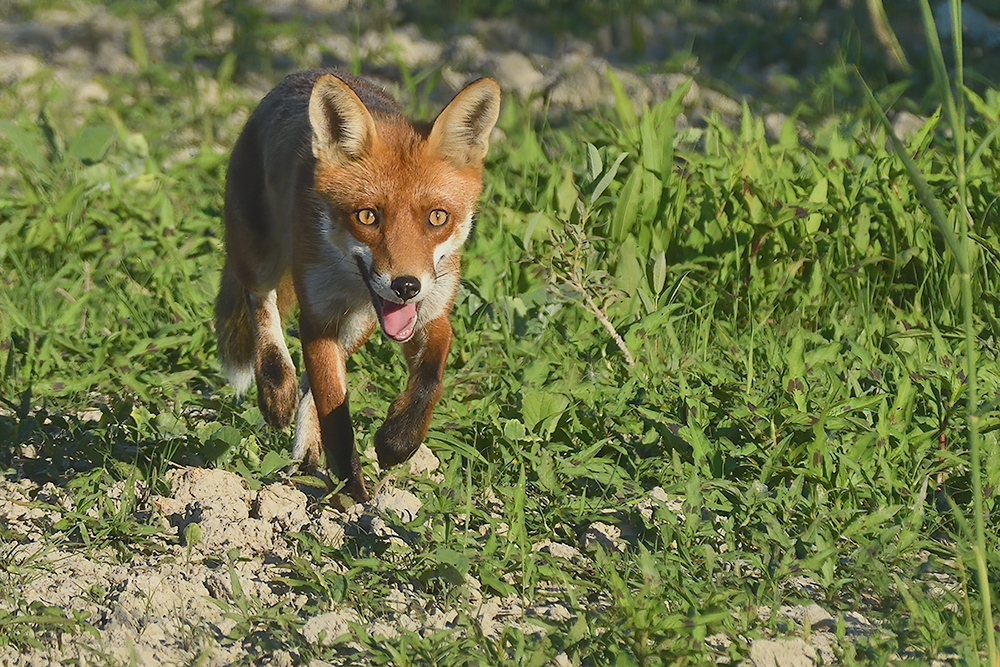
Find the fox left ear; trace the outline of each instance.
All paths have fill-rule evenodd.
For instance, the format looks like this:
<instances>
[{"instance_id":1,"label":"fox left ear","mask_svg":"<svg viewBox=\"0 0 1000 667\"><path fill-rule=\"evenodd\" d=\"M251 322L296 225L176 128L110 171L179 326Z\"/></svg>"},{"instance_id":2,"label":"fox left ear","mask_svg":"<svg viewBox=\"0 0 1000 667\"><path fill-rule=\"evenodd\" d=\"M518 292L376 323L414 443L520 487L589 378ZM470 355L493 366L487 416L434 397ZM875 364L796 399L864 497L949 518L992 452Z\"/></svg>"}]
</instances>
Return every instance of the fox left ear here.
<instances>
[{"instance_id":1,"label":"fox left ear","mask_svg":"<svg viewBox=\"0 0 1000 667\"><path fill-rule=\"evenodd\" d=\"M374 120L362 101L346 82L331 74L324 74L315 81L309 104L309 118L312 129L312 152L315 157L325 156L329 159L347 158L352 159L361 157L370 148L376 137Z\"/></svg>"},{"instance_id":2,"label":"fox left ear","mask_svg":"<svg viewBox=\"0 0 1000 667\"><path fill-rule=\"evenodd\" d=\"M460 91L439 115L434 122L427 142L442 156L461 166L479 165L487 153L490 133L498 119L500 103L500 89L495 80L488 78L482 78L470 84Z\"/></svg>"}]
</instances>

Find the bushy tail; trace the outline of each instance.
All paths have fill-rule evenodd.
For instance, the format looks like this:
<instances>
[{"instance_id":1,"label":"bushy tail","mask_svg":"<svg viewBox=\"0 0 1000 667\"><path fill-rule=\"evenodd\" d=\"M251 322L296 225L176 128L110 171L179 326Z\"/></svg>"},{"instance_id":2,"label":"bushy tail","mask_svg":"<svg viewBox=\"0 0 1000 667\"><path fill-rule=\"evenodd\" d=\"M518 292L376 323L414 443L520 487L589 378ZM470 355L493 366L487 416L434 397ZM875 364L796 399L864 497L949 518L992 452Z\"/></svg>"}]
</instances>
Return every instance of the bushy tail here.
<instances>
[{"instance_id":1,"label":"bushy tail","mask_svg":"<svg viewBox=\"0 0 1000 667\"><path fill-rule=\"evenodd\" d=\"M222 368L229 382L239 394L245 393L253 380L254 338L247 305L246 288L239 282L228 261L223 270L220 287L215 306L216 328L219 355Z\"/></svg>"}]
</instances>

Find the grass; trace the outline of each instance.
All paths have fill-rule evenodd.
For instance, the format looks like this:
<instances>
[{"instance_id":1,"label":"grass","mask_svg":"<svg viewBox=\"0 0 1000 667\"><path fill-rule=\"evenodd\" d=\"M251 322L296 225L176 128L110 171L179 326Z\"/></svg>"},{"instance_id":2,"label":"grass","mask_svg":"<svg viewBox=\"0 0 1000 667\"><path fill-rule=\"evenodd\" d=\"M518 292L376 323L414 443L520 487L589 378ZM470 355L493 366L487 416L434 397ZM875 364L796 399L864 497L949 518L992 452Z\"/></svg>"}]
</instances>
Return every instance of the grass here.
<instances>
[{"instance_id":1,"label":"grass","mask_svg":"<svg viewBox=\"0 0 1000 667\"><path fill-rule=\"evenodd\" d=\"M412 482L424 503L407 544L356 536L336 550L300 533L281 581L304 596L303 608L263 604L238 588L224 606L234 623L229 639L265 653L289 650L304 660L350 656L345 640L314 646L302 639L303 618L346 600L366 619L389 617L388 591L407 584L425 601L449 600L460 610L453 629L428 636L406 631L396 644L353 631L368 664L543 664L564 653L573 664L651 665L743 659L750 641L784 631L756 612L810 599L797 584L805 576L836 618L857 610L883 627L837 656L846 665L957 655L964 664L997 664L989 587L996 586L1000 540L994 520L1000 463L1000 374L997 370L1000 250L995 145L1000 92L957 90L970 122L937 113L896 152L872 107L845 110L801 141L791 120L773 141L750 106L734 128L717 116L694 128L676 124L683 92L637 115L621 97L615 109L580 117L572 126L552 127L507 98L500 123L506 139L491 146L482 210L467 251L446 390L427 442L442 460L442 483ZM231 468L257 484L281 466L290 451L290 434L263 430L257 409L222 386L209 320L222 257L220 207L226 155L253 100L234 81L235 63L222 59L205 68L191 45L180 65L144 59L136 74L105 78L110 102L85 112L43 73L0 93L0 281L0 465L64 488L69 503L49 506L61 519L41 528L45 540L126 554L147 547L156 522L135 513L137 480L160 493L169 461ZM373 340L348 363L360 443L369 442L406 372L393 346ZM489 593L535 602L553 597L575 613L539 636L516 626L484 638L467 608L469 574ZM31 646L45 629L93 630L87 620L18 596L32 563L11 560L0 583L12 605L0 617L0 644ZM544 540L578 545L581 531L617 510L635 530L624 553L565 560L533 548ZM655 486L683 500L683 512L639 509ZM414 106L426 104L419 74L400 93ZM718 631L738 639L720 652L704 641ZM117 505L106 496L116 481L131 489ZM254 51L253 31L240 33L243 50Z\"/></svg>"}]
</instances>

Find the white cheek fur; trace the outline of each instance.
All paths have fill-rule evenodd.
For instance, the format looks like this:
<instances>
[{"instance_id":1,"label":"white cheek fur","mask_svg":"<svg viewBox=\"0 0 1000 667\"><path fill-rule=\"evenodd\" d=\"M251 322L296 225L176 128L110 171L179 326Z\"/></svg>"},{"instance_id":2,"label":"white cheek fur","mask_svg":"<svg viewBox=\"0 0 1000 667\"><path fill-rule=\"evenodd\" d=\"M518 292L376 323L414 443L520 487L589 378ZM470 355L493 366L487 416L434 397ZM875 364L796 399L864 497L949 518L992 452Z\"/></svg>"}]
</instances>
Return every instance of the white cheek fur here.
<instances>
[{"instance_id":1,"label":"white cheek fur","mask_svg":"<svg viewBox=\"0 0 1000 667\"><path fill-rule=\"evenodd\" d=\"M375 315L368 290L359 272L358 257L364 264L367 270L371 270L371 253L368 247L360 243L349 233L332 225L328 216L324 211L320 216L322 235L325 241L317 250L312 261L303 272L303 292L299 297L319 318L337 325L338 337L345 346L349 347L367 333L375 319Z\"/></svg>"},{"instance_id":2,"label":"white cheek fur","mask_svg":"<svg viewBox=\"0 0 1000 667\"><path fill-rule=\"evenodd\" d=\"M471 212L459 225L455 233L435 248L433 255L433 259L434 267L437 268L442 260L458 251L462 246L466 240L471 230L473 215Z\"/></svg>"}]
</instances>

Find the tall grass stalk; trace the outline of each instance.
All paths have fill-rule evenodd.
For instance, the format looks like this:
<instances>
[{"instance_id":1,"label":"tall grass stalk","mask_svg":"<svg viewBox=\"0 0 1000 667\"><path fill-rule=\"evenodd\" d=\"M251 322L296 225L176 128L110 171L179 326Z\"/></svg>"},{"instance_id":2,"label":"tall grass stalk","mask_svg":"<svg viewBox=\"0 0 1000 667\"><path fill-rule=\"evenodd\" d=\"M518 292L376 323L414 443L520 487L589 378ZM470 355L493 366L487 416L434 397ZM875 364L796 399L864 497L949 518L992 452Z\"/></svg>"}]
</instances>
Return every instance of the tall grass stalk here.
<instances>
[{"instance_id":1,"label":"tall grass stalk","mask_svg":"<svg viewBox=\"0 0 1000 667\"><path fill-rule=\"evenodd\" d=\"M1000 654L997 649L994 633L992 602L986 559L985 510L983 506L980 421L977 370L978 357L975 331L972 275L977 263L975 247L971 245L969 230L972 221L968 210L965 149L965 114L961 34L961 0L950 0L955 66L954 82L958 95L953 94L930 6L927 0L921 0L922 18L936 84L941 92L946 121L953 133L956 151L955 169L958 205L958 227L957 234L932 192L926 180L900 140L896 136L886 116L863 80L862 87L874 112L885 129L894 151L902 162L921 202L928 211L935 225L944 238L954 257L959 274L963 308L963 323L966 353L966 418L968 433L974 519L973 550L977 582L980 590L987 655L990 667L1000 667Z\"/></svg>"},{"instance_id":2,"label":"tall grass stalk","mask_svg":"<svg viewBox=\"0 0 1000 667\"><path fill-rule=\"evenodd\" d=\"M1000 667L1000 658L995 641L991 595L986 558L985 513L983 506L979 404L977 373L977 347L974 329L974 315L972 273L977 263L975 248L970 245L969 227L972 223L967 206L965 146L965 117L961 0L950 1L954 66L954 79L957 95L953 96L944 63L941 47L928 0L921 0L921 12L937 85L945 98L949 124L954 137L956 160L955 169L958 193L959 247L959 265L962 296L966 354L967 391L966 418L969 435L970 461L975 531L973 548L982 605L984 631L990 667Z\"/></svg>"}]
</instances>

